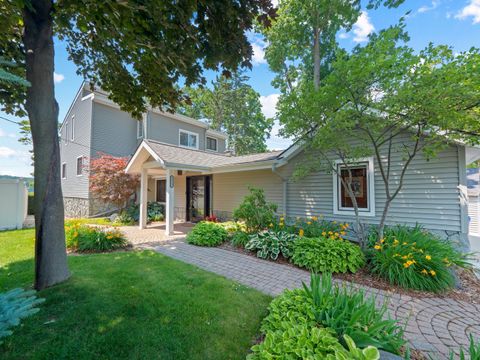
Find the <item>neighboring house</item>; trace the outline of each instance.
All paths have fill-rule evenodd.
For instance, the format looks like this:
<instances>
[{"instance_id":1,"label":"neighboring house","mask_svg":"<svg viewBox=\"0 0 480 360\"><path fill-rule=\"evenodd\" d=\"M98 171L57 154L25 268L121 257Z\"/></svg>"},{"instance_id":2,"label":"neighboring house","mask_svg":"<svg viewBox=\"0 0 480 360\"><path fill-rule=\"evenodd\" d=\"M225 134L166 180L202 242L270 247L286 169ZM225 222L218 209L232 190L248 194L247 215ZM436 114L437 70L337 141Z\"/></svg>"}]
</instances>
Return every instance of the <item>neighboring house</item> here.
<instances>
[{"instance_id":1,"label":"neighboring house","mask_svg":"<svg viewBox=\"0 0 480 360\"><path fill-rule=\"evenodd\" d=\"M467 182L468 192L469 206L468 210L469 218L469 234L476 236L480 236L480 168L468 168L467 171Z\"/></svg>"},{"instance_id":2,"label":"neighboring house","mask_svg":"<svg viewBox=\"0 0 480 360\"><path fill-rule=\"evenodd\" d=\"M83 83L67 113L60 130L61 177L66 216L70 217L93 216L111 208L109 205L96 201L89 190L89 182L88 169L90 159L97 157L101 153L106 153L115 156L130 157L144 138L154 139L169 144L217 153L226 152L226 136L222 133L209 129L208 125L203 122L181 115L166 113L153 109L149 109L140 121L131 117L128 113L121 111L118 106L110 100L105 92L99 91L91 92L89 84ZM160 190L165 188L165 179L159 181L152 177L149 181L149 200L164 201L164 192Z\"/></svg>"},{"instance_id":3,"label":"neighboring house","mask_svg":"<svg viewBox=\"0 0 480 360\"><path fill-rule=\"evenodd\" d=\"M166 203L166 232L172 234L174 220L187 221L199 221L212 214L227 219L248 193L249 186L265 189L266 199L278 205L278 214L293 217L323 216L327 219L350 222L354 221L354 213L348 198L336 175L319 171L297 181L293 177L294 168L306 157L302 148L296 144L285 150L244 156L232 156L224 152L225 146L225 136L210 130L201 122L181 116L160 114L150 110L145 116L145 132L141 133L129 115L120 111L104 94L79 95L75 103L87 100L85 107L90 115L86 119L90 141L87 152L91 158L98 150L116 155L133 155L126 169L128 173L142 175L139 195L140 209L140 228L146 227L146 202L156 200ZM391 205L387 224L404 224L412 226L418 223L448 239L457 240L468 247L468 213L466 165L480 158L480 149L450 143L437 157L428 161L420 155L413 161L406 174L403 189ZM368 224L378 224L385 199L381 175L372 157L359 162L355 169L355 180L358 184L357 201L360 205L362 221ZM64 183L64 195L68 203L73 198L81 198L75 184L68 185L68 176ZM74 162L70 171L75 171L75 160L77 155L69 155L73 146L62 144L62 157ZM402 163L401 154L395 152L392 156L392 164ZM84 186L80 195L94 203L88 193L88 186ZM217 151L207 150L215 146L208 144L210 136L216 139ZM130 138L120 137L135 130L142 136ZM400 171L397 164L391 170L393 181ZM87 185L89 180L85 176L82 180ZM66 119L72 118L73 112Z\"/></svg>"}]
</instances>

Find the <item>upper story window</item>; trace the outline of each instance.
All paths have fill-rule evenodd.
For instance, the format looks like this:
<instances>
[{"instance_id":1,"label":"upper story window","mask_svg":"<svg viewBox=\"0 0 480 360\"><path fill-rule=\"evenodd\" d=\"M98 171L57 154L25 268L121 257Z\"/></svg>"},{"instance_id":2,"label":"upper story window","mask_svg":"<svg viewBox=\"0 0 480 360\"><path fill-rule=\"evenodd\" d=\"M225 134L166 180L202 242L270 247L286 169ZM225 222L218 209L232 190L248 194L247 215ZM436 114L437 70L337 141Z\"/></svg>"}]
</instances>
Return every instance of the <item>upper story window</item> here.
<instances>
[{"instance_id":1,"label":"upper story window","mask_svg":"<svg viewBox=\"0 0 480 360\"><path fill-rule=\"evenodd\" d=\"M184 130L179 130L179 145L185 147L191 148L198 149L198 135L199 134Z\"/></svg>"},{"instance_id":2,"label":"upper story window","mask_svg":"<svg viewBox=\"0 0 480 360\"><path fill-rule=\"evenodd\" d=\"M71 129L71 135L70 139L73 141L75 137L75 115L73 115L71 119L71 125L70 123Z\"/></svg>"},{"instance_id":3,"label":"upper story window","mask_svg":"<svg viewBox=\"0 0 480 360\"><path fill-rule=\"evenodd\" d=\"M65 134L63 134L64 143L66 144L68 143L69 131L69 124L67 120L65 123Z\"/></svg>"},{"instance_id":4,"label":"upper story window","mask_svg":"<svg viewBox=\"0 0 480 360\"><path fill-rule=\"evenodd\" d=\"M143 120L137 120L137 139L143 138L144 134L144 124Z\"/></svg>"},{"instance_id":5,"label":"upper story window","mask_svg":"<svg viewBox=\"0 0 480 360\"><path fill-rule=\"evenodd\" d=\"M210 137L206 137L206 149L209 150L214 151L218 151L217 143L217 139Z\"/></svg>"},{"instance_id":6,"label":"upper story window","mask_svg":"<svg viewBox=\"0 0 480 360\"><path fill-rule=\"evenodd\" d=\"M61 177L62 179L66 179L67 177L67 170L66 163L62 163L61 170Z\"/></svg>"},{"instance_id":7,"label":"upper story window","mask_svg":"<svg viewBox=\"0 0 480 360\"><path fill-rule=\"evenodd\" d=\"M83 156L81 156L77 158L76 170L76 174L77 176L81 176L83 171Z\"/></svg>"},{"instance_id":8,"label":"upper story window","mask_svg":"<svg viewBox=\"0 0 480 360\"><path fill-rule=\"evenodd\" d=\"M353 215L354 211L353 201L347 189L347 185L350 180L351 173L351 186L359 211L360 215L371 216L375 216L375 205L373 157L352 165L348 169L340 163L337 163L337 173L334 174L334 213L342 215Z\"/></svg>"}]
</instances>

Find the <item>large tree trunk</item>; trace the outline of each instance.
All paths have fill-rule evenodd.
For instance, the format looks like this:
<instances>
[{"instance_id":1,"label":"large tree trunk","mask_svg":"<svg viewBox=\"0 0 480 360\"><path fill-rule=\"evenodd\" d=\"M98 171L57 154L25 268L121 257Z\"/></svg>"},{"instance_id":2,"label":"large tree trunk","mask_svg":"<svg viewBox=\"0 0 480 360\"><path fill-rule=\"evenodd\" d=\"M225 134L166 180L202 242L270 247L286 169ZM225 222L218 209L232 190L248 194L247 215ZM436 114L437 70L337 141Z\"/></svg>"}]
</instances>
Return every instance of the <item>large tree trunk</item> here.
<instances>
[{"instance_id":1,"label":"large tree trunk","mask_svg":"<svg viewBox=\"0 0 480 360\"><path fill-rule=\"evenodd\" d=\"M58 105L55 99L53 74L54 70L53 24L52 17L53 0L33 0L31 9L24 7L24 18L25 30L23 39L26 53L26 76L31 85L27 90L26 109L28 113L31 127L35 161L34 165L35 181L35 225L36 229L35 254L35 288L39 290L68 279L70 275L67 263L64 226L64 211L60 177L60 160L58 130Z\"/></svg>"}]
</instances>

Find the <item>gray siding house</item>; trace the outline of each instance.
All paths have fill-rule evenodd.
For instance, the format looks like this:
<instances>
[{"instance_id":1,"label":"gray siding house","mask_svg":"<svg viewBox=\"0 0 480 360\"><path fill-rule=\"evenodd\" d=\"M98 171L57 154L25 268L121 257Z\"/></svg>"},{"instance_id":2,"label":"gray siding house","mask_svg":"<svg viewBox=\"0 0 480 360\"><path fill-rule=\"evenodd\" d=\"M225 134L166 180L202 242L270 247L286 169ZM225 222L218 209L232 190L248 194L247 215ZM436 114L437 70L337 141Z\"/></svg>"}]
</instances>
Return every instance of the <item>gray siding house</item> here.
<instances>
[{"instance_id":1,"label":"gray siding house","mask_svg":"<svg viewBox=\"0 0 480 360\"><path fill-rule=\"evenodd\" d=\"M61 175L66 217L75 217L92 216L102 212L109 208L108 204L103 204L95 200L89 190L89 180L88 171L89 161L102 153L120 157L131 157L144 137L173 145L190 147L197 150L215 153L223 153L226 149L226 136L222 133L213 130L205 123L182 115L166 113L150 108L144 115L141 121L134 119L127 113L120 110L119 106L109 100L107 94L99 90L92 92L88 84L84 83L79 90L63 121L60 132ZM149 185L150 193L150 200L156 200L156 179L152 178Z\"/></svg>"},{"instance_id":2,"label":"gray siding house","mask_svg":"<svg viewBox=\"0 0 480 360\"><path fill-rule=\"evenodd\" d=\"M348 222L354 222L354 211L336 174L319 171L299 180L294 180L295 167L305 159L305 152L302 146L294 145L285 150L242 156L232 156L225 152L225 135L213 132L202 122L181 116L149 111L144 117L143 126L124 113L103 94L95 94L83 93L77 97L67 118L62 128L62 139L69 130L66 122L73 118L84 120L85 139L90 143L76 146L62 142L62 158L67 164L67 171L76 176L75 166L79 151L86 151L85 156L93 157L99 151L122 156L132 156L125 172L140 175L141 185L139 190L140 216L140 228L146 227L146 210L148 201L160 201L166 203L166 230L169 235L174 232L174 221L199 221L212 214L227 219L247 194L250 186L264 189L267 199L278 205L278 214L290 217L322 216L327 219ZM387 224L423 225L427 229L468 246L468 205L466 165L480 158L480 149L451 143L435 158L428 161L421 156L416 157L406 174L403 189L391 205ZM358 183L357 200L360 204L362 223L378 225L385 200L384 187L378 167L373 158L366 158L355 164L355 178ZM69 178L63 180L64 192L67 214L79 216L79 208L90 216L101 209L88 193L88 176L81 175L69 182ZM393 153L392 181L395 182L403 159L400 153Z\"/></svg>"}]
</instances>

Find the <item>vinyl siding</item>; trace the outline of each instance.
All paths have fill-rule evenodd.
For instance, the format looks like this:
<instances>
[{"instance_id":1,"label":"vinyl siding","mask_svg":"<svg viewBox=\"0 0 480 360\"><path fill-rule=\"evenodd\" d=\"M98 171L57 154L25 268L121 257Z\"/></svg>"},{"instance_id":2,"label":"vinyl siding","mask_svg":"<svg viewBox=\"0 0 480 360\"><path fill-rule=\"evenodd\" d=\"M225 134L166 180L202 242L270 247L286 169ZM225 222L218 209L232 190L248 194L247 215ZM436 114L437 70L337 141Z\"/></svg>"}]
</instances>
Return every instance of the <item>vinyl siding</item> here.
<instances>
[{"instance_id":1,"label":"vinyl siding","mask_svg":"<svg viewBox=\"0 0 480 360\"><path fill-rule=\"evenodd\" d=\"M459 167L459 152L463 151L463 147L450 146L429 162L421 155L417 156L412 162L405 176L403 189L394 200L390 208L386 224L405 224L411 226L419 223L429 229L442 232L447 231L461 232L461 217L460 194L458 187L460 182ZM297 181L292 181L291 176L296 166L301 162L304 155L300 153L281 169L281 173L290 178L287 193L287 216L309 216L322 214L327 218L334 218L340 221L354 221L353 216L338 215L333 213L333 175L325 172L317 172ZM362 217L365 223L379 223L386 198L382 178L376 162L374 166L375 196L375 206L376 212L374 217ZM391 185L397 181L401 170L402 156L401 152L394 152L392 156Z\"/></svg>"},{"instance_id":2,"label":"vinyl siding","mask_svg":"<svg viewBox=\"0 0 480 360\"><path fill-rule=\"evenodd\" d=\"M99 153L103 152L115 156L130 156L134 153L139 142L136 137L137 125L137 120L133 118L127 113L111 107L94 102L93 106L92 143L92 147L90 156L93 158L97 157Z\"/></svg>"},{"instance_id":3,"label":"vinyl siding","mask_svg":"<svg viewBox=\"0 0 480 360\"><path fill-rule=\"evenodd\" d=\"M248 188L250 186L264 189L267 201L278 204L278 213L282 215L283 211L282 207L283 191L282 179L270 170L255 170L257 171L234 172L230 173L216 174L213 175L213 211L231 213L242 202L245 196L249 193Z\"/></svg>"},{"instance_id":4,"label":"vinyl siding","mask_svg":"<svg viewBox=\"0 0 480 360\"><path fill-rule=\"evenodd\" d=\"M66 163L67 173L67 178L61 180L62 184L63 197L89 198L89 183L87 171L84 171L81 177L76 175L76 162L78 157L83 156L86 167L90 156L90 144L92 105L92 100L89 98L82 101L82 96L87 95L81 93L76 99L66 116L63 124L60 130L60 154L62 163ZM74 116L74 139L72 142L71 137L72 118Z\"/></svg>"},{"instance_id":5,"label":"vinyl siding","mask_svg":"<svg viewBox=\"0 0 480 360\"><path fill-rule=\"evenodd\" d=\"M204 150L205 148L206 129L204 128L173 119L162 115L149 112L148 114L147 129L147 138L174 145L179 145L179 130L181 129L198 134L199 150Z\"/></svg>"}]
</instances>

